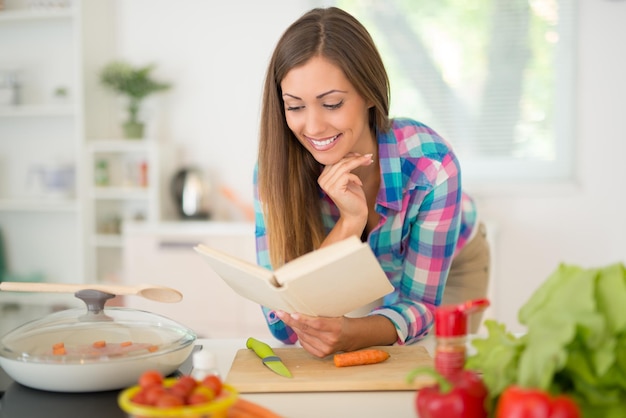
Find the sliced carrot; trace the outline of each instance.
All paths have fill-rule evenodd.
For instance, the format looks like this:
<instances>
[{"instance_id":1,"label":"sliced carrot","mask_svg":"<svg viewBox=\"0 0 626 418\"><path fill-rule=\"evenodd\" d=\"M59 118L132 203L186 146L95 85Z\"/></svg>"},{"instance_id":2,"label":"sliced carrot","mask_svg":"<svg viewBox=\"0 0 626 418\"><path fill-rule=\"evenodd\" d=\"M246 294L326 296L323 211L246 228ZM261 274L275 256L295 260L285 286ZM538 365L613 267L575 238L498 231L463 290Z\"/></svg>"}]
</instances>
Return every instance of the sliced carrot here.
<instances>
[{"instance_id":1,"label":"sliced carrot","mask_svg":"<svg viewBox=\"0 0 626 418\"><path fill-rule=\"evenodd\" d=\"M62 342L57 343L53 344L52 349L53 347L53 351L55 349L64 348L64 343Z\"/></svg>"},{"instance_id":2,"label":"sliced carrot","mask_svg":"<svg viewBox=\"0 0 626 418\"><path fill-rule=\"evenodd\" d=\"M102 348L106 346L106 341L102 340L98 340L100 341L96 341L92 344L94 348Z\"/></svg>"},{"instance_id":3,"label":"sliced carrot","mask_svg":"<svg viewBox=\"0 0 626 418\"><path fill-rule=\"evenodd\" d=\"M158 350L158 346L154 345L150 346L146 349L150 352L154 352Z\"/></svg>"},{"instance_id":4,"label":"sliced carrot","mask_svg":"<svg viewBox=\"0 0 626 418\"><path fill-rule=\"evenodd\" d=\"M344 367L362 365L379 363L384 361L390 357L389 353L383 350L375 349L367 349L355 351L335 354L333 359L336 367Z\"/></svg>"},{"instance_id":5,"label":"sliced carrot","mask_svg":"<svg viewBox=\"0 0 626 418\"><path fill-rule=\"evenodd\" d=\"M53 355L63 355L67 354L66 350L64 346L58 346L53 348Z\"/></svg>"},{"instance_id":6,"label":"sliced carrot","mask_svg":"<svg viewBox=\"0 0 626 418\"><path fill-rule=\"evenodd\" d=\"M132 345L133 344L132 341L125 341L119 344L121 345L119 346L123 347L127 347Z\"/></svg>"},{"instance_id":7,"label":"sliced carrot","mask_svg":"<svg viewBox=\"0 0 626 418\"><path fill-rule=\"evenodd\" d=\"M244 399L239 397L236 402L229 408L228 413L228 418L280 418L282 417L268 409L260 405Z\"/></svg>"}]
</instances>

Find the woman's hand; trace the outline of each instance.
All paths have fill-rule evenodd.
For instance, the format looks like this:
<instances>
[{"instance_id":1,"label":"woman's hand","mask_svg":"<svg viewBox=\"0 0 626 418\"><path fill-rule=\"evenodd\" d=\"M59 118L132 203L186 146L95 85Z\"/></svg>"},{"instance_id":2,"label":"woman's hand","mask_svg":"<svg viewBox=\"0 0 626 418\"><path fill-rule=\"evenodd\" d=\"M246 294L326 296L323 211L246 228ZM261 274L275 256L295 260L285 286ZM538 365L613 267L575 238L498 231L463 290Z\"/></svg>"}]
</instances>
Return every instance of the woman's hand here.
<instances>
[{"instance_id":1,"label":"woman's hand","mask_svg":"<svg viewBox=\"0 0 626 418\"><path fill-rule=\"evenodd\" d=\"M368 206L361 179L353 172L357 167L372 165L372 154L361 155L353 153L349 153L342 159L334 164L325 166L318 180L318 183L322 189L333 201L337 205L343 222L349 225L354 229L353 234L360 235L367 222L368 214Z\"/></svg>"},{"instance_id":2,"label":"woman's hand","mask_svg":"<svg viewBox=\"0 0 626 418\"><path fill-rule=\"evenodd\" d=\"M352 351L375 345L390 345L397 341L397 335L394 325L387 318L380 315L373 315L360 318L336 317L314 317L296 313L291 314L281 311L275 311L278 317L297 334L301 346L308 352L315 356L321 358L342 351Z\"/></svg>"},{"instance_id":3,"label":"woman's hand","mask_svg":"<svg viewBox=\"0 0 626 418\"><path fill-rule=\"evenodd\" d=\"M277 310L277 315L284 323L292 328L297 335L300 343L304 349L313 355L321 358L336 352L343 350L342 338L343 334L342 329L347 318L343 317L330 318L322 317L313 317L297 313L291 314Z\"/></svg>"}]
</instances>

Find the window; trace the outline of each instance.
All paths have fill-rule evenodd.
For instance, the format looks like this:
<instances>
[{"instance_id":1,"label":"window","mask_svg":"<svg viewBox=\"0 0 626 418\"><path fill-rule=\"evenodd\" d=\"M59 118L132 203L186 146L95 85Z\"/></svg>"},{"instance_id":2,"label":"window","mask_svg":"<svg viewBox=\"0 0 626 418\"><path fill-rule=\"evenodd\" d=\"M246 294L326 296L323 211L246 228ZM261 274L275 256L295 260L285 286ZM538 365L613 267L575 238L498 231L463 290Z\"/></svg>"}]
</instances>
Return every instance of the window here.
<instances>
[{"instance_id":1,"label":"window","mask_svg":"<svg viewBox=\"0 0 626 418\"><path fill-rule=\"evenodd\" d=\"M568 180L573 176L574 126L574 0L391 0L385 1L335 0L334 4L356 16L370 31L383 57L391 80L391 115L412 117L429 125L451 142L460 159L466 184L474 185L505 184L516 182Z\"/></svg>"}]
</instances>

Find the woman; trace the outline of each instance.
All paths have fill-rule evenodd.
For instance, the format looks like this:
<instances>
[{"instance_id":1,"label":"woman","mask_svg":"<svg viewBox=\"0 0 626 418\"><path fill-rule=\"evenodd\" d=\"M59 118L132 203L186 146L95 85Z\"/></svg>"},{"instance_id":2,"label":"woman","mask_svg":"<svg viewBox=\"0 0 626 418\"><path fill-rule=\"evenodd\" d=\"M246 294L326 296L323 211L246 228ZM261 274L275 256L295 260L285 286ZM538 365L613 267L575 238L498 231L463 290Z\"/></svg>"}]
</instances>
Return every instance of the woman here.
<instances>
[{"instance_id":1,"label":"woman","mask_svg":"<svg viewBox=\"0 0 626 418\"><path fill-rule=\"evenodd\" d=\"M483 230L479 235L475 204L462 191L459 164L449 145L430 128L412 119L389 119L389 82L383 63L367 30L353 17L339 8L313 9L291 25L281 37L271 58L265 81L261 119L258 165L255 171L255 197L257 258L260 265L273 269L303 254L354 235L369 243L395 290L366 316L357 318L330 318L310 317L297 313L275 312L262 307L273 336L286 343L298 342L312 354L321 358L339 351L350 351L370 346L413 343L426 336L432 327L434 308L446 300L443 289L459 282L460 293L448 302L455 303L486 295L488 252ZM473 289L466 292L468 280ZM463 256L469 247L472 254Z\"/></svg>"}]
</instances>

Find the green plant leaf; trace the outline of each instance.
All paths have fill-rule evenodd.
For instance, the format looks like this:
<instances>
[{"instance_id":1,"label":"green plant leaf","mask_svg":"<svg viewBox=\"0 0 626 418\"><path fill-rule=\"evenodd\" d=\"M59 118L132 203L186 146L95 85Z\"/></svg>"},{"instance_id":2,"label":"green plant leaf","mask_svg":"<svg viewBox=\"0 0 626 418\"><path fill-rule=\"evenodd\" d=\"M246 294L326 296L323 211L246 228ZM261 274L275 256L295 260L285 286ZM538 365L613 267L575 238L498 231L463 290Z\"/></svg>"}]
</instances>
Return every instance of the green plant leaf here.
<instances>
[{"instance_id":1,"label":"green plant leaf","mask_svg":"<svg viewBox=\"0 0 626 418\"><path fill-rule=\"evenodd\" d=\"M602 312L607 321L610 331L614 334L626 331L626 286L624 266L620 264L614 264L600 270L596 286L596 294L598 311Z\"/></svg>"},{"instance_id":2,"label":"green plant leaf","mask_svg":"<svg viewBox=\"0 0 626 418\"><path fill-rule=\"evenodd\" d=\"M170 84L153 80L151 74L155 66L151 65L140 67L135 67L124 61L113 61L104 67L100 74L100 80L103 85L116 93L124 95L129 99L128 107L129 121L136 123L140 107L143 100L149 95L172 88Z\"/></svg>"}]
</instances>

